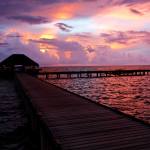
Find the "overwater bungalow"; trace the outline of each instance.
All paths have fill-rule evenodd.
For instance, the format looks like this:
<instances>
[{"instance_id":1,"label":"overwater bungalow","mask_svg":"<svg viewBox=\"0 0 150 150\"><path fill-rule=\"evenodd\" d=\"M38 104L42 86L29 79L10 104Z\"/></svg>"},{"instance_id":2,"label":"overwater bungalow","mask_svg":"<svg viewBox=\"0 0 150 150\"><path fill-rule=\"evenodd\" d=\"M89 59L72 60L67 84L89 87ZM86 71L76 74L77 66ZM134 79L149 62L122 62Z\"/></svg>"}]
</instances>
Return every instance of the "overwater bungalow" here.
<instances>
[{"instance_id":1,"label":"overwater bungalow","mask_svg":"<svg viewBox=\"0 0 150 150\"><path fill-rule=\"evenodd\" d=\"M2 75L2 73L5 74L7 73L8 74L16 72L26 72L34 75L38 73L39 69L39 64L30 58L23 54L12 54L12 55L5 59L1 62L0 63L0 71Z\"/></svg>"}]
</instances>

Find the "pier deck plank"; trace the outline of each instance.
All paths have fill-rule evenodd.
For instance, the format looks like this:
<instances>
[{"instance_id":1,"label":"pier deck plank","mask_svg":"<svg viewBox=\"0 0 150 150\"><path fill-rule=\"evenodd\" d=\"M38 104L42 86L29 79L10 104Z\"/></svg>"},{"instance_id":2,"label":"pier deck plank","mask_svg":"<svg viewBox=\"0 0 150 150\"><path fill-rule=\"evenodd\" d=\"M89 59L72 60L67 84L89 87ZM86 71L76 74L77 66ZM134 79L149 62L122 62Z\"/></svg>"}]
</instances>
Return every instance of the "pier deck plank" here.
<instances>
[{"instance_id":1,"label":"pier deck plank","mask_svg":"<svg viewBox=\"0 0 150 150\"><path fill-rule=\"evenodd\" d=\"M22 74L17 76L25 92L30 99L31 103L41 119L42 119L53 135L60 143L61 149L66 150L118 150L145 150L150 148L150 127L139 122L125 116L117 113L100 105L91 102L81 97L63 90L54 86L27 75Z\"/></svg>"}]
</instances>

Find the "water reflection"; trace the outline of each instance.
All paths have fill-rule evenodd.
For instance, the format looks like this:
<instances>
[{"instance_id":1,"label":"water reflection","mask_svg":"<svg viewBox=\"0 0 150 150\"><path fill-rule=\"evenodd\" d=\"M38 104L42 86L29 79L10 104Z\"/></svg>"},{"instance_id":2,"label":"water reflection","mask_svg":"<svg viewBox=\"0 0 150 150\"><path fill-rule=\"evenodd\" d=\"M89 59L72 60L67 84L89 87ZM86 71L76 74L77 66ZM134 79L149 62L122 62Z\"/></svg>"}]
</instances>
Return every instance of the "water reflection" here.
<instances>
[{"instance_id":1,"label":"water reflection","mask_svg":"<svg viewBox=\"0 0 150 150\"><path fill-rule=\"evenodd\" d=\"M71 79L51 80L47 81L49 82L64 88L68 90L83 96L91 99L92 100L108 106L112 107L121 111L127 114L129 114L150 123L150 77L148 76L135 76L137 77L131 76L133 77L116 77L106 78L80 79Z\"/></svg>"},{"instance_id":2,"label":"water reflection","mask_svg":"<svg viewBox=\"0 0 150 150\"><path fill-rule=\"evenodd\" d=\"M26 114L25 115L24 105L23 105L21 100L16 93L14 85L12 81L2 80L0 80L0 150L25 150L29 149L28 145L29 145L29 132L28 120Z\"/></svg>"}]
</instances>

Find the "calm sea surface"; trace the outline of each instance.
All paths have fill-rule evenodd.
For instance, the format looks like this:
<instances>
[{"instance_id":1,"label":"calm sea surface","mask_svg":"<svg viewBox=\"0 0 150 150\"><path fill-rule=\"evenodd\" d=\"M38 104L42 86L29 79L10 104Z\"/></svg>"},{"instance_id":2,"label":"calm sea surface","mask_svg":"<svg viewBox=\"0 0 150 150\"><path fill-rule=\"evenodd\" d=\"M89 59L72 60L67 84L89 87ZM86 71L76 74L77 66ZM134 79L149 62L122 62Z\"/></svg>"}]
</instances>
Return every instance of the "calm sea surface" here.
<instances>
[{"instance_id":1,"label":"calm sea surface","mask_svg":"<svg viewBox=\"0 0 150 150\"><path fill-rule=\"evenodd\" d=\"M23 104L23 102L17 94L14 82L9 80L1 80L0 78L0 150L25 150L29 149L26 147L28 146L30 142L29 135L28 121Z\"/></svg>"},{"instance_id":2,"label":"calm sea surface","mask_svg":"<svg viewBox=\"0 0 150 150\"><path fill-rule=\"evenodd\" d=\"M75 93L88 98L101 104L103 104L127 114L134 116L149 123L150 123L150 75L148 76L133 76L119 77L97 78L87 78L65 79L53 79L45 80L50 83L51 83ZM49 71L72 71L91 70L106 70L127 69L150 69L150 66L117 66L101 67L97 66L95 67L55 67L43 68L44 70Z\"/></svg>"}]
</instances>

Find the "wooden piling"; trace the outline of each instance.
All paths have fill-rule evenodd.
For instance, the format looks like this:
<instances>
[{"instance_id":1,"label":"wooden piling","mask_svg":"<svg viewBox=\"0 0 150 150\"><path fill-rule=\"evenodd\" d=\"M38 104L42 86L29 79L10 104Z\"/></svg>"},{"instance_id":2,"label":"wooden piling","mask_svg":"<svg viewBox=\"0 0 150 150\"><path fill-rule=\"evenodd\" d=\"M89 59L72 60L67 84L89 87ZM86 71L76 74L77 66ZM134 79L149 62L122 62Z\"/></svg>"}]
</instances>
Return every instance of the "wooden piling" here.
<instances>
[{"instance_id":1,"label":"wooden piling","mask_svg":"<svg viewBox=\"0 0 150 150\"><path fill-rule=\"evenodd\" d=\"M50 78L49 75L55 75L57 79L65 78L63 77L66 76L66 78L72 78L72 76L78 78L90 78L95 77L97 78L102 77L106 77L117 76L115 77L124 76L139 76L148 75L150 74L150 70L118 70L120 71L116 70L111 71L107 70L108 71L71 71L67 72L69 71L65 72L40 72L39 75L45 75L47 80L48 79ZM61 76L62 74L62 78Z\"/></svg>"}]
</instances>

